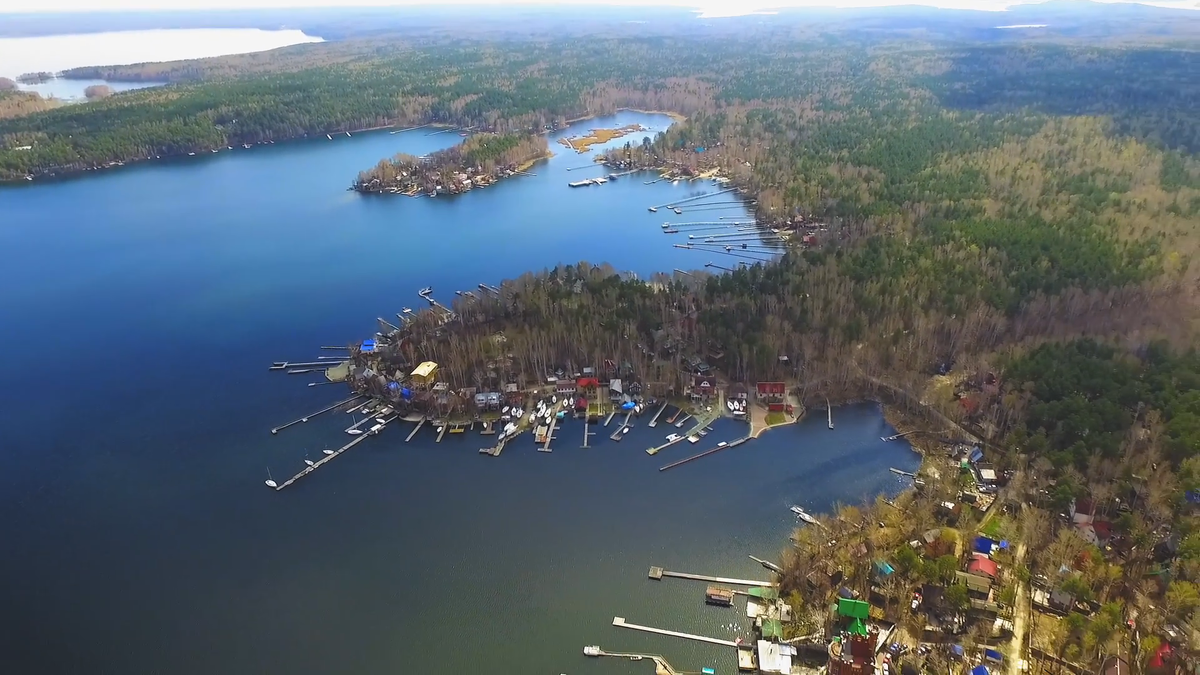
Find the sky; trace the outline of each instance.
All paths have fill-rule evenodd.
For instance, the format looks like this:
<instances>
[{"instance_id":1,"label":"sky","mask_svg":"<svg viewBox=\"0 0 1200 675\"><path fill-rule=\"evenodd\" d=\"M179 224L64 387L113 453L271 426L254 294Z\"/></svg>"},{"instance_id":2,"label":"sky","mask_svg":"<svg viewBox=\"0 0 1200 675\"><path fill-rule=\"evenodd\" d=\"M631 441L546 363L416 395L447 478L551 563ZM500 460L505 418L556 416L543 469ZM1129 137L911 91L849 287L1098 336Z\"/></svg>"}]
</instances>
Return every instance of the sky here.
<instances>
[{"instance_id":1,"label":"sky","mask_svg":"<svg viewBox=\"0 0 1200 675\"><path fill-rule=\"evenodd\" d=\"M1017 4L1032 4L1018 0L514 0L406 0L240 0L0 0L0 13L147 10L285 8L343 6L347 7L466 4L475 5L526 4L635 5L695 7L708 16L730 16L773 8L796 7L872 7L892 5L921 5L946 8L1000 11ZM1165 7L1200 9L1200 0L1148 0L1141 3ZM1096 0L1100 2L1119 2L1128 0Z\"/></svg>"}]
</instances>

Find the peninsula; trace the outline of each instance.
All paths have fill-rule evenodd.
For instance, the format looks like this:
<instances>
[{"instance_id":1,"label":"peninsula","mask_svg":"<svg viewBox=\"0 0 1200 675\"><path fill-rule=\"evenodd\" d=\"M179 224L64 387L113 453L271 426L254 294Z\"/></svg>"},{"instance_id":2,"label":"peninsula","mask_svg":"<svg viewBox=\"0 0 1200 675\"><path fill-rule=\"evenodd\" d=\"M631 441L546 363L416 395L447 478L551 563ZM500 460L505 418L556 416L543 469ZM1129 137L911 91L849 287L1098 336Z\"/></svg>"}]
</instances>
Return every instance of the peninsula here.
<instances>
[{"instance_id":1,"label":"peninsula","mask_svg":"<svg viewBox=\"0 0 1200 675\"><path fill-rule=\"evenodd\" d=\"M544 136L529 134L492 134L482 133L468 138L457 146L436 152L422 158L400 153L389 160L382 160L374 167L359 174L353 186L355 191L367 193L418 195L457 194L490 185L501 179L520 174L549 154L548 144Z\"/></svg>"}]
</instances>

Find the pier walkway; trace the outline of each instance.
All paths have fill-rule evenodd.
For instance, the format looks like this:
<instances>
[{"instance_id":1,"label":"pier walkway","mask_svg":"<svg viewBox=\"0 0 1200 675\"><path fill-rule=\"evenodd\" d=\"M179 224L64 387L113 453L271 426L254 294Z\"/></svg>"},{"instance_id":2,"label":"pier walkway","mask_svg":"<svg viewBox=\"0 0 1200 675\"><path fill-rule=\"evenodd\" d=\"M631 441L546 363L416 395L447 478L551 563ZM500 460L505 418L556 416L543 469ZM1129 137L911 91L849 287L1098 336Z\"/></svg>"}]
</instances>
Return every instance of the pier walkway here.
<instances>
[{"instance_id":1,"label":"pier walkway","mask_svg":"<svg viewBox=\"0 0 1200 675\"><path fill-rule=\"evenodd\" d=\"M289 427L298 423L305 423L311 418L334 409L340 406L351 402L362 396L360 395L355 395L331 405L309 415L276 427L270 430L272 435L277 434L278 431Z\"/></svg>"},{"instance_id":2,"label":"pier walkway","mask_svg":"<svg viewBox=\"0 0 1200 675\"><path fill-rule=\"evenodd\" d=\"M422 418L416 425L406 438L405 441L406 443L412 440L412 439L417 433L420 429L428 420L428 418Z\"/></svg>"},{"instance_id":3,"label":"pier walkway","mask_svg":"<svg viewBox=\"0 0 1200 675\"><path fill-rule=\"evenodd\" d=\"M622 617L614 617L613 625L619 627L623 627L635 630L663 635L708 643L723 646L736 647L737 643L733 641L720 639L651 627L629 623Z\"/></svg>"},{"instance_id":4,"label":"pier walkway","mask_svg":"<svg viewBox=\"0 0 1200 675\"><path fill-rule=\"evenodd\" d=\"M757 587L771 587L776 584L766 581L739 579L670 571L654 565L649 571L648 578L654 580L660 580L664 577L669 577L706 582Z\"/></svg>"},{"instance_id":5,"label":"pier walkway","mask_svg":"<svg viewBox=\"0 0 1200 675\"><path fill-rule=\"evenodd\" d=\"M656 675L683 675L669 664L663 656L655 654L625 653L611 652L607 652L597 646L595 647L585 647L584 654L590 657L601 657L605 656L609 657L624 658L634 661L650 660L654 662L656 666Z\"/></svg>"},{"instance_id":6,"label":"pier walkway","mask_svg":"<svg viewBox=\"0 0 1200 675\"><path fill-rule=\"evenodd\" d=\"M545 441L543 447L539 448L539 452L552 452L551 443L554 438L554 432L558 423L557 415L551 415L551 420L550 427L545 437Z\"/></svg>"},{"instance_id":7,"label":"pier walkway","mask_svg":"<svg viewBox=\"0 0 1200 675\"><path fill-rule=\"evenodd\" d=\"M726 449L738 446L751 439L750 435L735 440L724 445L719 445L713 448L695 455L677 461L659 468L659 471L665 471Z\"/></svg>"},{"instance_id":8,"label":"pier walkway","mask_svg":"<svg viewBox=\"0 0 1200 675\"><path fill-rule=\"evenodd\" d=\"M332 453L315 462L283 483L274 488L276 491L280 491L313 472L320 467L374 434L369 433L358 436L353 440Z\"/></svg>"},{"instance_id":9,"label":"pier walkway","mask_svg":"<svg viewBox=\"0 0 1200 675\"><path fill-rule=\"evenodd\" d=\"M656 427L659 418L669 405L668 403L664 403L663 405L648 424L649 427L652 428Z\"/></svg>"}]
</instances>

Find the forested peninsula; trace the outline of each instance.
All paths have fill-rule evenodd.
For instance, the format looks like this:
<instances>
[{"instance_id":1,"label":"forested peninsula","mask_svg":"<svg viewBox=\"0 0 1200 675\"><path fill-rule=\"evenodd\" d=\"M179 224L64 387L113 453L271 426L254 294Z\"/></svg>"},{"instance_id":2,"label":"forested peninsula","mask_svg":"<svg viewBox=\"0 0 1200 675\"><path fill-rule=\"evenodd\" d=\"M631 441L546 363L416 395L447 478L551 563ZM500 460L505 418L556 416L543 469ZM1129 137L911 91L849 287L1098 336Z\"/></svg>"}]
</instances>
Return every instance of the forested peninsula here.
<instances>
[{"instance_id":1,"label":"forested peninsula","mask_svg":"<svg viewBox=\"0 0 1200 675\"><path fill-rule=\"evenodd\" d=\"M719 171L755 200L759 224L796 231L817 224L821 235L769 262L725 274L673 273L640 280L597 263L561 264L508 281L495 294L457 300L451 312L419 312L397 337L396 352L408 362L436 361L445 380L466 388L497 372L514 381L542 376L558 364L620 362L678 394L694 362L705 361L727 382L783 381L802 402L880 399L916 429L973 439L1000 473L1019 477L982 517L965 515L956 502L976 480L954 464L917 497L840 512L825 529L798 536L780 575L798 608L827 608L836 557L861 595L885 594L881 612L920 631L925 625L907 609L913 585L942 587L957 611L974 607L956 575L980 530L1021 541L1021 554L998 554L1013 570L986 607L1013 614L1008 602L1036 571L1053 588L1097 605L1081 612L1073 603L1039 633L1056 638L1044 649L1079 672L1094 671L1137 630L1150 640L1125 656L1149 667L1173 626L1194 626L1200 597L1200 374L1196 339L1200 316L1200 120L1194 105L1200 86L1200 33L1084 45L1069 40L949 44L883 31L871 37L797 27L709 36L668 35L495 41L343 42L284 49L281 54L107 69L107 76L168 77L172 85L0 120L0 179L39 177L137 159L391 125L446 124L482 132L458 148L431 157L387 159L358 177L359 189L419 191L463 181L466 167L493 176L546 150L541 131L575 118L628 107L681 113L687 118L649 141L632 140L607 157L628 166ZM1121 543L1104 549L1057 516L1089 502ZM898 574L878 583L867 550Z\"/></svg>"},{"instance_id":2,"label":"forested peninsula","mask_svg":"<svg viewBox=\"0 0 1200 675\"><path fill-rule=\"evenodd\" d=\"M401 153L389 160L382 160L374 167L359 174L352 188L359 192L416 195L458 194L475 188L488 186L500 179L518 174L549 154L548 144L545 136L526 134L481 134L470 137L458 146L435 152L422 159Z\"/></svg>"}]
</instances>

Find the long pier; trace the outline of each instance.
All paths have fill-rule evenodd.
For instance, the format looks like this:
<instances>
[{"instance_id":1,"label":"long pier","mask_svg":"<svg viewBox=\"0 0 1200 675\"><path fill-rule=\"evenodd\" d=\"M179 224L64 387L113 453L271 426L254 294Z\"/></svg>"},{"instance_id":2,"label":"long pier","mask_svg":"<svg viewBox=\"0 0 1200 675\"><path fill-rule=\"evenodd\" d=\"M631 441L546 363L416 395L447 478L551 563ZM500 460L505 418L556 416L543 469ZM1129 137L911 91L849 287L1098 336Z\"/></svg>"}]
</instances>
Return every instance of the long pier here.
<instances>
[{"instance_id":1,"label":"long pier","mask_svg":"<svg viewBox=\"0 0 1200 675\"><path fill-rule=\"evenodd\" d=\"M604 656L611 657L624 658L634 661L650 660L654 662L656 666L656 675L681 675L678 671L671 666L662 655L651 654L608 652L601 649L598 647L585 647L584 654L590 657L600 657Z\"/></svg>"},{"instance_id":2,"label":"long pier","mask_svg":"<svg viewBox=\"0 0 1200 675\"><path fill-rule=\"evenodd\" d=\"M719 191L673 201L663 204L648 207L653 210L659 208L669 207L702 199L706 199L737 190L737 188L729 188Z\"/></svg>"},{"instance_id":3,"label":"long pier","mask_svg":"<svg viewBox=\"0 0 1200 675\"><path fill-rule=\"evenodd\" d=\"M274 488L277 491L283 490L305 476L313 472L318 468L361 442L373 434L362 434L332 453L315 462L283 483Z\"/></svg>"},{"instance_id":4,"label":"long pier","mask_svg":"<svg viewBox=\"0 0 1200 675\"><path fill-rule=\"evenodd\" d=\"M659 468L660 472L691 462L720 451L740 445L751 439L750 435L722 445L719 445L709 450L700 453L677 461Z\"/></svg>"},{"instance_id":5,"label":"long pier","mask_svg":"<svg viewBox=\"0 0 1200 675\"><path fill-rule=\"evenodd\" d=\"M298 423L305 423L311 418L323 413L327 412L361 397L361 393L340 401L309 415L276 427L271 429L271 434L277 434L278 431L289 427Z\"/></svg>"},{"instance_id":6,"label":"long pier","mask_svg":"<svg viewBox=\"0 0 1200 675\"><path fill-rule=\"evenodd\" d=\"M616 414L616 412L615 407L609 414L605 420L604 425L606 428Z\"/></svg>"},{"instance_id":7,"label":"long pier","mask_svg":"<svg viewBox=\"0 0 1200 675\"><path fill-rule=\"evenodd\" d=\"M659 418L669 405L668 403L664 403L663 405L648 424L649 427L652 428L656 427L658 418Z\"/></svg>"},{"instance_id":8,"label":"long pier","mask_svg":"<svg viewBox=\"0 0 1200 675\"><path fill-rule=\"evenodd\" d=\"M619 442L625 430L629 425L629 421L632 416L632 411L629 411L624 421L613 434L609 435L611 440Z\"/></svg>"},{"instance_id":9,"label":"long pier","mask_svg":"<svg viewBox=\"0 0 1200 675\"><path fill-rule=\"evenodd\" d=\"M732 641L668 630L628 623L623 617L614 617L613 622L614 626L627 628L635 630L708 643L723 646L736 647L737 643Z\"/></svg>"},{"instance_id":10,"label":"long pier","mask_svg":"<svg viewBox=\"0 0 1200 675\"><path fill-rule=\"evenodd\" d=\"M649 571L648 578L654 580L660 580L664 577L670 577L698 581L755 587L771 587L776 584L766 581L740 579L671 571L657 566L652 566Z\"/></svg>"},{"instance_id":11,"label":"long pier","mask_svg":"<svg viewBox=\"0 0 1200 675\"><path fill-rule=\"evenodd\" d=\"M412 439L417 433L420 429L428 420L428 418L423 417L417 424L405 439L406 443L412 440Z\"/></svg>"},{"instance_id":12,"label":"long pier","mask_svg":"<svg viewBox=\"0 0 1200 675\"><path fill-rule=\"evenodd\" d=\"M585 449L589 447L588 443L591 435L594 435L595 432L591 432L589 429L590 423L585 411L584 418L584 430L582 448Z\"/></svg>"},{"instance_id":13,"label":"long pier","mask_svg":"<svg viewBox=\"0 0 1200 675\"><path fill-rule=\"evenodd\" d=\"M902 476L915 478L917 474L910 472L904 471L897 468L892 467L888 469L894 473Z\"/></svg>"}]
</instances>

